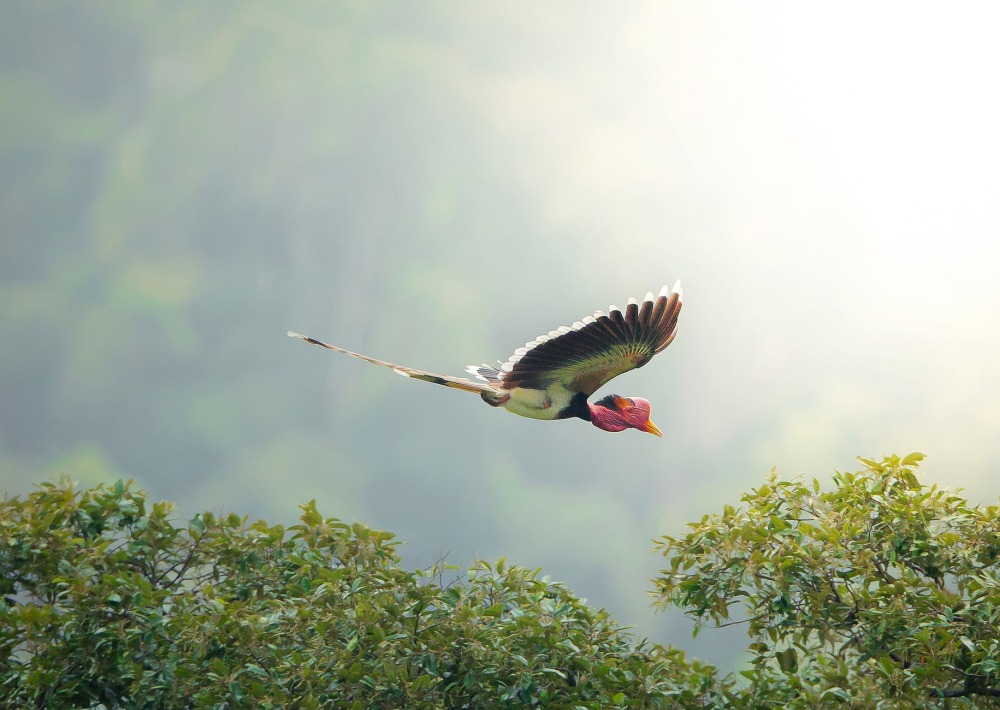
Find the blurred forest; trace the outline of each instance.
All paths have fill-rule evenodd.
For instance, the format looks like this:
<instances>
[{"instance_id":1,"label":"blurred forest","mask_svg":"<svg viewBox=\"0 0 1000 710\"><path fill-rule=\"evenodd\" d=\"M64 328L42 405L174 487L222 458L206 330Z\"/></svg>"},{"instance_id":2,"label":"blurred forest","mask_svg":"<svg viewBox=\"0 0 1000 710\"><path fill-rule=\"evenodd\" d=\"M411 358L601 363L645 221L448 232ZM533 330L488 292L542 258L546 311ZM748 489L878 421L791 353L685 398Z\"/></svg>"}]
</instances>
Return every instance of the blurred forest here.
<instances>
[{"instance_id":1,"label":"blurred forest","mask_svg":"<svg viewBox=\"0 0 1000 710\"><path fill-rule=\"evenodd\" d=\"M670 533L777 465L786 475L852 465L854 454L923 448L932 480L943 461L974 494L994 497L1000 349L993 270L1000 247L1000 146L996 92L981 91L998 52L977 12L963 8L943 23L931 13L806 16L795 5L633 4L251 3L10 2L0 10L0 488L14 495L62 473L89 484L129 477L188 512L210 509L292 521L299 503L314 497L334 516L398 532L407 564L505 557L545 572L658 642L676 643L714 661L733 661L712 633L691 642L686 621L649 610L652 538ZM687 300L676 343L650 365L605 390L648 397L665 440L632 432L611 436L578 422L544 423L508 416L463 393L413 382L286 338L289 328L387 360L448 374L500 358L538 334L682 278ZM854 62L829 58L849 45ZM879 53L888 33L894 51Z\"/></svg>"}]
</instances>

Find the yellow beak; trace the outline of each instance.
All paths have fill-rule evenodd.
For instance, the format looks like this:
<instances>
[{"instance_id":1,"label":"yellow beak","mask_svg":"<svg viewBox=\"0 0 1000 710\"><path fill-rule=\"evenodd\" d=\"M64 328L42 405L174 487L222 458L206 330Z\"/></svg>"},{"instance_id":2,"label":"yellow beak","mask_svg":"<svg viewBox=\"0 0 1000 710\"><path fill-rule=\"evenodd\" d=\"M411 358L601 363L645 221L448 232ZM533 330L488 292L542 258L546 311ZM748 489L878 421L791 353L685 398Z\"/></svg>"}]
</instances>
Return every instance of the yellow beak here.
<instances>
[{"instance_id":1,"label":"yellow beak","mask_svg":"<svg viewBox=\"0 0 1000 710\"><path fill-rule=\"evenodd\" d=\"M647 420L645 428L641 430L650 433L663 438L663 434L661 431L651 420Z\"/></svg>"}]
</instances>

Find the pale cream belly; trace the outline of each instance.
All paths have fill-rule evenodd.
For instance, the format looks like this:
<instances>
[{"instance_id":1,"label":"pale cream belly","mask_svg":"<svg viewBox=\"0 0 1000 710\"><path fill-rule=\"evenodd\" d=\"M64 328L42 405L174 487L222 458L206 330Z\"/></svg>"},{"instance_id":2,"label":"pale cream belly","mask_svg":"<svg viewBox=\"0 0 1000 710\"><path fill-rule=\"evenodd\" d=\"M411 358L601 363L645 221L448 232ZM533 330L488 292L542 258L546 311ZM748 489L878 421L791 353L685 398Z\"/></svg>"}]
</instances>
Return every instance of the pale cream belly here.
<instances>
[{"instance_id":1,"label":"pale cream belly","mask_svg":"<svg viewBox=\"0 0 1000 710\"><path fill-rule=\"evenodd\" d=\"M505 409L511 413L530 418L544 420L552 420L558 418L561 411L569 406L573 393L561 387L556 386L545 390L515 388L509 391L509 399L501 405Z\"/></svg>"}]
</instances>

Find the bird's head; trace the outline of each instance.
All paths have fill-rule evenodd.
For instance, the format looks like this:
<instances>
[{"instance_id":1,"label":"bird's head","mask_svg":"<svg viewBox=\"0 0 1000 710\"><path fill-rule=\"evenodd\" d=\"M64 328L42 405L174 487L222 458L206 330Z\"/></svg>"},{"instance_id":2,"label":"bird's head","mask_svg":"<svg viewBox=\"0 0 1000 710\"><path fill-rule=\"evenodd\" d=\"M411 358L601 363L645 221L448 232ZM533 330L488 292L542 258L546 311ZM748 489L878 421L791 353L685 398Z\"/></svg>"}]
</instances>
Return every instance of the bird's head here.
<instances>
[{"instance_id":1,"label":"bird's head","mask_svg":"<svg viewBox=\"0 0 1000 710\"><path fill-rule=\"evenodd\" d=\"M618 432L629 428L633 428L663 437L662 431L650 420L651 405L649 401L640 397L629 398L616 395L610 395L589 406L591 414L591 422L597 427L605 431Z\"/></svg>"}]
</instances>

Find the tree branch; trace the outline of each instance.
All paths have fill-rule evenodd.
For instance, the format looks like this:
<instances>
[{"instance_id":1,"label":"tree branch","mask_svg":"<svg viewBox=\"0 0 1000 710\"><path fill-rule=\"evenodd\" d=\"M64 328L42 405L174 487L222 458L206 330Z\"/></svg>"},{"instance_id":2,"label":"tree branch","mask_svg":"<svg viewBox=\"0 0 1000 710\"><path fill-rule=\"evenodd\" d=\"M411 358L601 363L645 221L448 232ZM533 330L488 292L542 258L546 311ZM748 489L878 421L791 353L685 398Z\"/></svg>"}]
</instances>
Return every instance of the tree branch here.
<instances>
[{"instance_id":1,"label":"tree branch","mask_svg":"<svg viewBox=\"0 0 1000 710\"><path fill-rule=\"evenodd\" d=\"M981 695L993 697L1000 697L1000 688L996 688L984 687L980 688L972 687L973 688L950 689L940 689L936 688L929 691L930 697L944 698L965 697L976 695Z\"/></svg>"}]
</instances>

